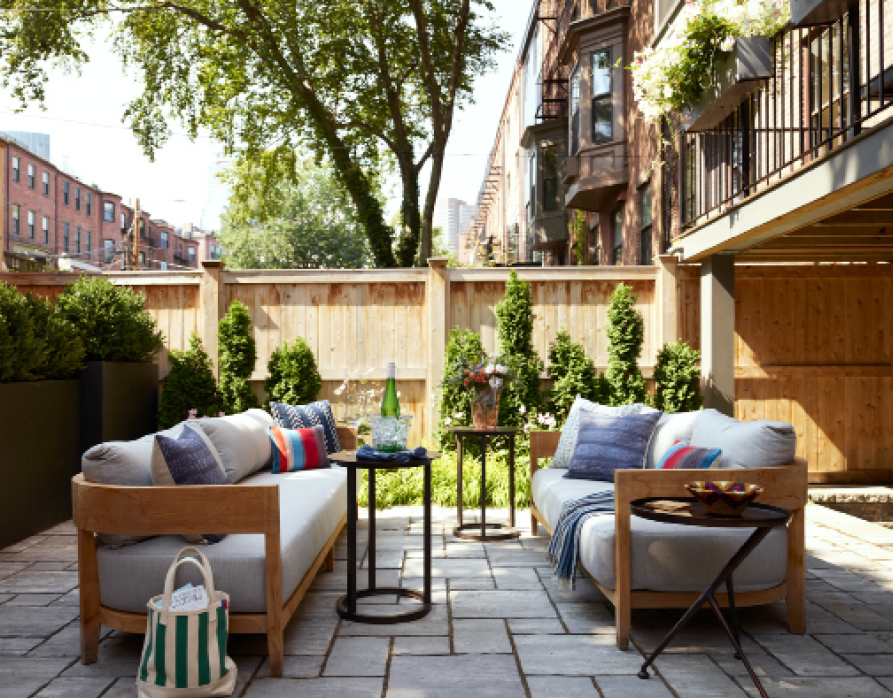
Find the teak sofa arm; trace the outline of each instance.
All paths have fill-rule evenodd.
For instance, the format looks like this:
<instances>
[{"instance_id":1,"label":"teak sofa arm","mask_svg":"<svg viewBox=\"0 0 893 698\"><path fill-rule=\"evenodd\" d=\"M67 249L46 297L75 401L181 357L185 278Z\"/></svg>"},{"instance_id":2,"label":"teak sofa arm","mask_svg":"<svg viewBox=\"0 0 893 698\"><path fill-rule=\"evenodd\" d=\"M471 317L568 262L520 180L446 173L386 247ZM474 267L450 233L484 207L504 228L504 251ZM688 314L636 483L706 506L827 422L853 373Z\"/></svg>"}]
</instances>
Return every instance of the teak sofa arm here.
<instances>
[{"instance_id":1,"label":"teak sofa arm","mask_svg":"<svg viewBox=\"0 0 893 698\"><path fill-rule=\"evenodd\" d=\"M80 473L72 479L73 520L76 528L85 531L112 534L146 535L223 533L279 533L279 494L277 485L243 485L126 487L87 482Z\"/></svg>"}]
</instances>

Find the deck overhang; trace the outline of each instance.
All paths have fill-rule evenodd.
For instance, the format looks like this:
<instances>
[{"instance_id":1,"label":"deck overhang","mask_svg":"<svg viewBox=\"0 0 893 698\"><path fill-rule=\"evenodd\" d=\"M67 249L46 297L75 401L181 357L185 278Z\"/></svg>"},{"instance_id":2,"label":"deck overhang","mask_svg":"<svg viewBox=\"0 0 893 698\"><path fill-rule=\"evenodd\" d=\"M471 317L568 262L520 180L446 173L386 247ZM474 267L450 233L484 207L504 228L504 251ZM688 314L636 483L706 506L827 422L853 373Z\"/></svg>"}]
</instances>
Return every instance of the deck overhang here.
<instances>
[{"instance_id":1,"label":"deck overhang","mask_svg":"<svg viewBox=\"0 0 893 698\"><path fill-rule=\"evenodd\" d=\"M893 121L888 121L808 164L794 174L770 186L703 224L685 233L673 242L686 262L700 261L718 253L735 254L738 261L893 261L893 194L893 172Z\"/></svg>"}]
</instances>

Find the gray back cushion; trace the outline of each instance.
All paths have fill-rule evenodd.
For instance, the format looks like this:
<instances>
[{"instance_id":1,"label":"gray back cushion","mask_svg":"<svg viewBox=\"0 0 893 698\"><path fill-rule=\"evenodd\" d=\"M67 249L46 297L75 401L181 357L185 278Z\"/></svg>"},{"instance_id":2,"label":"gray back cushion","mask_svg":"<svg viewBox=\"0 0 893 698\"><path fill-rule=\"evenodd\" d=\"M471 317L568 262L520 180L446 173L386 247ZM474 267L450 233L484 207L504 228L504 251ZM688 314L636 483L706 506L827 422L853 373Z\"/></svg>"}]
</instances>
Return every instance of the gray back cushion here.
<instances>
[{"instance_id":1,"label":"gray back cushion","mask_svg":"<svg viewBox=\"0 0 893 698\"><path fill-rule=\"evenodd\" d=\"M665 413L660 417L651 442L645 462L645 468L655 469L663 456L673 445L676 441L691 442L694 426L701 411L694 412L674 413Z\"/></svg>"},{"instance_id":2,"label":"gray back cushion","mask_svg":"<svg viewBox=\"0 0 893 698\"><path fill-rule=\"evenodd\" d=\"M573 404L561 433L558 446L550 466L552 468L569 468L577 440L581 413L586 412L595 413L613 416L620 416L637 414L644 408L642 403L620 406L608 406L595 403L578 396Z\"/></svg>"},{"instance_id":3,"label":"gray back cushion","mask_svg":"<svg viewBox=\"0 0 893 698\"><path fill-rule=\"evenodd\" d=\"M272 449L267 427L274 425L272 417L261 409L251 409L243 413L221 417L199 419L198 423L207 435L218 453L228 480L232 483L236 483L248 476L270 465L272 458Z\"/></svg>"},{"instance_id":4,"label":"gray back cushion","mask_svg":"<svg viewBox=\"0 0 893 698\"><path fill-rule=\"evenodd\" d=\"M751 422L741 422L710 408L701 412L696 420L691 440L691 446L722 449L722 454L713 464L712 468L750 468L773 467L789 464L794 460L796 448L796 432L790 424L778 421L762 420Z\"/></svg>"},{"instance_id":5,"label":"gray back cushion","mask_svg":"<svg viewBox=\"0 0 893 698\"><path fill-rule=\"evenodd\" d=\"M579 432L570 467L564 477L569 478L613 482L615 470L642 469L650 442L661 413L656 412L618 417L588 412L584 412L580 417Z\"/></svg>"}]
</instances>

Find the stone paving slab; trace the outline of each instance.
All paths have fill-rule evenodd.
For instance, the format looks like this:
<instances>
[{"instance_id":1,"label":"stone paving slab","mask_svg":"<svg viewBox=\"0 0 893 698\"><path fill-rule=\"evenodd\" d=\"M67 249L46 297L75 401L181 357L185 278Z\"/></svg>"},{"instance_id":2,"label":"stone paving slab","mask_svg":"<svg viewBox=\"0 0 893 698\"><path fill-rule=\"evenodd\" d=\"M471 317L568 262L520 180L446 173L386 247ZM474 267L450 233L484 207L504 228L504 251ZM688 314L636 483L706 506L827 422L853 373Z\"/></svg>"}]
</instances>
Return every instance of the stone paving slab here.
<instances>
[{"instance_id":1,"label":"stone paving slab","mask_svg":"<svg viewBox=\"0 0 893 698\"><path fill-rule=\"evenodd\" d=\"M490 543L462 541L452 537L455 509L433 509L433 609L424 620L394 625L371 625L341 621L334 604L346 587L346 536L336 544L336 571L319 575L285 632L285 678L271 679L264 635L231 636L230 652L240 668L235 698L743 698L758 695L741 661L735 660L727 640L710 612L699 613L656 662L647 681L636 676L645 652L656 646L681 614L678 610L641 610L633 612L632 645L626 652L616 649L613 608L589 580L580 576L574 591L555 584L546 555L548 536L529 536L526 513L518 512L521 539ZM743 646L772 698L893 698L893 532L817 507L808 507L807 636L789 635L783 602L739 611ZM74 531L69 522L0 551L0 698L137 698L134 679L143 637L103 629L99 663L81 666ZM379 584L421 587L422 508L406 507L379 512L378 529ZM369 600L362 607L369 613L390 613L415 601L383 597ZM366 565L367 522L360 520L357 560ZM366 568L358 570L359 586L366 584Z\"/></svg>"}]
</instances>

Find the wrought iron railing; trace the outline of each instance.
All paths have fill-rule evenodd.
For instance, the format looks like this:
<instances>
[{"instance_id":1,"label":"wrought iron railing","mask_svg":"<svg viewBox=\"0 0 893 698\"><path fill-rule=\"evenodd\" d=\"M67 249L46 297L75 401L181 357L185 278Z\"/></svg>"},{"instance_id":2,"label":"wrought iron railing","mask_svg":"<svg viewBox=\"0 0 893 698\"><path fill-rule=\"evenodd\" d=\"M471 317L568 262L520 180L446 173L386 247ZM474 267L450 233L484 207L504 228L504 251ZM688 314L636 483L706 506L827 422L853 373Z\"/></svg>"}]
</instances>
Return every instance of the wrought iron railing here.
<instances>
[{"instance_id":1,"label":"wrought iron railing","mask_svg":"<svg viewBox=\"0 0 893 698\"><path fill-rule=\"evenodd\" d=\"M843 18L831 24L809 27L788 27L771 40L774 73L760 89L750 95L714 129L684 135L679 159L680 219L684 228L701 224L853 139L864 129L879 125L893 113L893 46L885 45L885 26L893 28L893 17L889 17L891 0L858 0Z\"/></svg>"}]
</instances>

